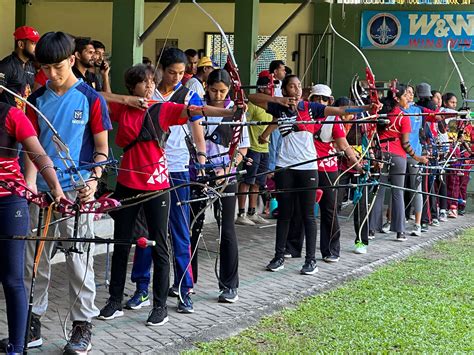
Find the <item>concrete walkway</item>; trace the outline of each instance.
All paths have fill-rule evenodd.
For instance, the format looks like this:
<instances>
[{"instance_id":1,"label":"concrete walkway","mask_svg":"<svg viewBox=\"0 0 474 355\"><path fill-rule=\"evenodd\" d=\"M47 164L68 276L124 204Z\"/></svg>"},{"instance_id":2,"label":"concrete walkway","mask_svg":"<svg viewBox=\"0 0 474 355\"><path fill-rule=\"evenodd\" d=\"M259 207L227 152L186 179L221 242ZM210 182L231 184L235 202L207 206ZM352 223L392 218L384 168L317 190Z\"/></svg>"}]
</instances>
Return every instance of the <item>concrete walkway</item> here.
<instances>
[{"instance_id":1,"label":"concrete walkway","mask_svg":"<svg viewBox=\"0 0 474 355\"><path fill-rule=\"evenodd\" d=\"M316 294L336 286L347 279L368 274L376 267L392 260L400 259L441 239L447 238L464 229L474 226L470 214L434 227L420 237L411 237L404 243L396 242L394 234L378 234L369 247L369 254L356 256L352 251L354 236L351 222L341 218L342 235L341 242L341 261L335 264L327 264L318 259L319 272L311 277L298 274L304 259L287 259L285 269L277 273L267 272L264 268L273 255L275 227L262 228L237 226L240 255L240 276L239 301L234 304L217 304L218 289L214 269L217 232L214 224L207 225L200 252L200 270L199 281L195 288L196 293L193 297L195 313L190 315L177 314L175 298L168 299L169 322L162 327L146 327L145 323L150 307L135 311L125 311L125 316L111 321L94 320L92 354L175 353L192 346L194 342L208 340L235 334L246 327L253 324L262 317L286 306L290 306L305 296ZM43 347L30 353L60 354L65 342L60 324L60 316L63 320L68 310L67 281L64 264L60 263L53 266L53 279L50 292L50 305L47 315L42 319ZM104 305L108 295L104 286L105 268L105 255L100 255L95 258L96 279L98 286L96 304L100 308ZM0 338L6 337L7 333L4 295L0 291ZM133 294L134 286L128 281L125 292L127 297Z\"/></svg>"}]
</instances>

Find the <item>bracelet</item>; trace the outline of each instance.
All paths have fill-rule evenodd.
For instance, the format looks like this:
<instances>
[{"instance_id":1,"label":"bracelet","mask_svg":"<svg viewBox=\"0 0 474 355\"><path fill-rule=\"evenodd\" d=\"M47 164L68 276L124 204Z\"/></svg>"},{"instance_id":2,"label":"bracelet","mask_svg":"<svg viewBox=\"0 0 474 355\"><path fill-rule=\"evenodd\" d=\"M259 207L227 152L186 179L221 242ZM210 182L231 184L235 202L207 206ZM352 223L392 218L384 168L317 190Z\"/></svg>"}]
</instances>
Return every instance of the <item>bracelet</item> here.
<instances>
[{"instance_id":1,"label":"bracelet","mask_svg":"<svg viewBox=\"0 0 474 355\"><path fill-rule=\"evenodd\" d=\"M108 159L108 155L104 153L98 152L94 152L93 155L93 159L94 159L98 156L102 156L106 158L106 160Z\"/></svg>"},{"instance_id":2,"label":"bracelet","mask_svg":"<svg viewBox=\"0 0 474 355\"><path fill-rule=\"evenodd\" d=\"M204 111L204 106L201 106L201 110L202 116L207 117Z\"/></svg>"},{"instance_id":3,"label":"bracelet","mask_svg":"<svg viewBox=\"0 0 474 355\"><path fill-rule=\"evenodd\" d=\"M46 164L40 168L38 172L41 174L44 170L50 168L55 170L55 167L54 166L49 164Z\"/></svg>"},{"instance_id":4,"label":"bracelet","mask_svg":"<svg viewBox=\"0 0 474 355\"><path fill-rule=\"evenodd\" d=\"M203 156L201 157L207 158L207 154L204 152L199 151L195 154L198 156Z\"/></svg>"}]
</instances>

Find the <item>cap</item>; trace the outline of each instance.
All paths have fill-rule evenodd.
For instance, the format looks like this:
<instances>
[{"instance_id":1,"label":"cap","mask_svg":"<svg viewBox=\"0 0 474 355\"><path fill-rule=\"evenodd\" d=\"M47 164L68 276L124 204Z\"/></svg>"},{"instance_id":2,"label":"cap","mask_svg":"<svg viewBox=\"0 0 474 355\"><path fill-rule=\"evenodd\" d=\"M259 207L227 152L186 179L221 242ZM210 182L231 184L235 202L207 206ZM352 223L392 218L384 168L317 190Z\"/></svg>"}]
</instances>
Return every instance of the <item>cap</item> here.
<instances>
[{"instance_id":1,"label":"cap","mask_svg":"<svg viewBox=\"0 0 474 355\"><path fill-rule=\"evenodd\" d=\"M432 97L431 90L431 86L427 83L421 83L416 86L416 94L418 98L428 98Z\"/></svg>"},{"instance_id":2,"label":"cap","mask_svg":"<svg viewBox=\"0 0 474 355\"><path fill-rule=\"evenodd\" d=\"M264 70L260 72L258 76L259 78L262 77L266 77L271 78L271 74L270 74L269 70Z\"/></svg>"},{"instance_id":3,"label":"cap","mask_svg":"<svg viewBox=\"0 0 474 355\"><path fill-rule=\"evenodd\" d=\"M217 65L214 63L212 61L209 57L201 57L199 61L197 67L210 67L217 68Z\"/></svg>"},{"instance_id":4,"label":"cap","mask_svg":"<svg viewBox=\"0 0 474 355\"><path fill-rule=\"evenodd\" d=\"M330 97L332 96L332 91L329 86L322 84L316 84L318 85L314 85L311 89L311 92L308 98L308 99L312 99L310 98L315 95L321 96Z\"/></svg>"},{"instance_id":5,"label":"cap","mask_svg":"<svg viewBox=\"0 0 474 355\"><path fill-rule=\"evenodd\" d=\"M17 28L13 34L15 40L21 40L26 39L30 40L34 42L38 42L40 38L40 33L33 28L28 26L22 26Z\"/></svg>"}]
</instances>

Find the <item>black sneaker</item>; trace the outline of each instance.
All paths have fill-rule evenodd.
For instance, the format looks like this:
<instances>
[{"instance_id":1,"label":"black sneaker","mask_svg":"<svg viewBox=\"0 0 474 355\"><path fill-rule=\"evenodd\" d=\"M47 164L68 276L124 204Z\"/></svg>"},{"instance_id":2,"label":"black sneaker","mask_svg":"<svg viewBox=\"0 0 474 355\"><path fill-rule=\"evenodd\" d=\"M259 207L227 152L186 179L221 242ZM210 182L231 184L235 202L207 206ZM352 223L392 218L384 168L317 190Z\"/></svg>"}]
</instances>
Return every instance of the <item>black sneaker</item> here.
<instances>
[{"instance_id":1,"label":"black sneaker","mask_svg":"<svg viewBox=\"0 0 474 355\"><path fill-rule=\"evenodd\" d=\"M168 295L170 297L179 297L179 292L178 287L173 285L173 286L169 288Z\"/></svg>"},{"instance_id":2,"label":"black sneaker","mask_svg":"<svg viewBox=\"0 0 474 355\"><path fill-rule=\"evenodd\" d=\"M41 324L40 317L32 312L30 326L28 337L28 349L37 348L42 346L43 345L43 341L41 335Z\"/></svg>"},{"instance_id":3,"label":"black sneaker","mask_svg":"<svg viewBox=\"0 0 474 355\"><path fill-rule=\"evenodd\" d=\"M307 260L300 271L301 274L306 275L311 275L316 273L317 271L318 273L318 269L317 264L315 259L308 261Z\"/></svg>"},{"instance_id":4,"label":"black sneaker","mask_svg":"<svg viewBox=\"0 0 474 355\"><path fill-rule=\"evenodd\" d=\"M122 310L122 306L121 302L114 301L109 299L104 307L100 310L100 313L97 317L98 319L103 320L111 320L117 317L123 316L125 314Z\"/></svg>"},{"instance_id":5,"label":"black sneaker","mask_svg":"<svg viewBox=\"0 0 474 355\"><path fill-rule=\"evenodd\" d=\"M323 258L323 262L324 261L328 263L333 263L338 262L340 258L339 257L334 255L329 255L331 256L327 256Z\"/></svg>"},{"instance_id":6,"label":"black sneaker","mask_svg":"<svg viewBox=\"0 0 474 355\"><path fill-rule=\"evenodd\" d=\"M280 270L284 268L284 258L282 258L274 257L266 267L266 270L275 272Z\"/></svg>"},{"instance_id":7,"label":"black sneaker","mask_svg":"<svg viewBox=\"0 0 474 355\"><path fill-rule=\"evenodd\" d=\"M465 211L464 209L458 209L458 215L460 216L464 216L466 212Z\"/></svg>"},{"instance_id":8,"label":"black sneaker","mask_svg":"<svg viewBox=\"0 0 474 355\"><path fill-rule=\"evenodd\" d=\"M64 354L87 354L92 348L91 340L92 332L92 323L85 321L75 321L71 332L71 336L69 340L64 349Z\"/></svg>"},{"instance_id":9,"label":"black sneaker","mask_svg":"<svg viewBox=\"0 0 474 355\"><path fill-rule=\"evenodd\" d=\"M178 300L177 312L182 313L188 314L190 313L194 313L193 303L189 293L184 293L186 294L182 294L182 299L183 300L179 299Z\"/></svg>"},{"instance_id":10,"label":"black sneaker","mask_svg":"<svg viewBox=\"0 0 474 355\"><path fill-rule=\"evenodd\" d=\"M396 241L402 242L407 240L407 238L405 234L405 233L398 232L396 237Z\"/></svg>"},{"instance_id":11,"label":"black sneaker","mask_svg":"<svg viewBox=\"0 0 474 355\"><path fill-rule=\"evenodd\" d=\"M222 290L218 298L218 302L223 303L234 303L239 299L237 291L237 289L230 288L226 288Z\"/></svg>"},{"instance_id":12,"label":"black sneaker","mask_svg":"<svg viewBox=\"0 0 474 355\"><path fill-rule=\"evenodd\" d=\"M427 232L429 228L428 223L422 223L421 226L421 232Z\"/></svg>"},{"instance_id":13,"label":"black sneaker","mask_svg":"<svg viewBox=\"0 0 474 355\"><path fill-rule=\"evenodd\" d=\"M153 307L153 308L149 315L146 325L151 326L155 326L162 325L168 322L169 318L168 319L167 308L166 306L164 307Z\"/></svg>"}]
</instances>

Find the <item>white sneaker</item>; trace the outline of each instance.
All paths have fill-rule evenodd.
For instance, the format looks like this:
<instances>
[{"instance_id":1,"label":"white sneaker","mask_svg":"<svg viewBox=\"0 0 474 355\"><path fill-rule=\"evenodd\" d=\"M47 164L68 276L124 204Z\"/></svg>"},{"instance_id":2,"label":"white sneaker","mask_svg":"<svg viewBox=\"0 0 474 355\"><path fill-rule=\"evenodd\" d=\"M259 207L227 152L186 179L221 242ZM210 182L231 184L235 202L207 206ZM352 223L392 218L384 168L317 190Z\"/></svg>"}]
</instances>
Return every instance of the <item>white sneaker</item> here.
<instances>
[{"instance_id":1,"label":"white sneaker","mask_svg":"<svg viewBox=\"0 0 474 355\"><path fill-rule=\"evenodd\" d=\"M384 224L383 225L381 231L382 232L386 234L390 233L390 229L391 225L390 221L388 221Z\"/></svg>"},{"instance_id":2,"label":"white sneaker","mask_svg":"<svg viewBox=\"0 0 474 355\"><path fill-rule=\"evenodd\" d=\"M256 213L252 215L247 215L248 220L252 221L255 224L269 224L270 222L266 219L262 217L257 213Z\"/></svg>"},{"instance_id":3,"label":"white sneaker","mask_svg":"<svg viewBox=\"0 0 474 355\"><path fill-rule=\"evenodd\" d=\"M254 226L256 223L249 219L246 214L242 214L240 217L239 215L235 221L235 224L242 225L250 226Z\"/></svg>"},{"instance_id":4,"label":"white sneaker","mask_svg":"<svg viewBox=\"0 0 474 355\"><path fill-rule=\"evenodd\" d=\"M447 222L447 215L446 210L442 209L441 211L440 209L439 216L439 221L442 222Z\"/></svg>"},{"instance_id":5,"label":"white sneaker","mask_svg":"<svg viewBox=\"0 0 474 355\"><path fill-rule=\"evenodd\" d=\"M410 235L415 236L421 236L421 225L417 225L415 224L413 228L410 232Z\"/></svg>"}]
</instances>

